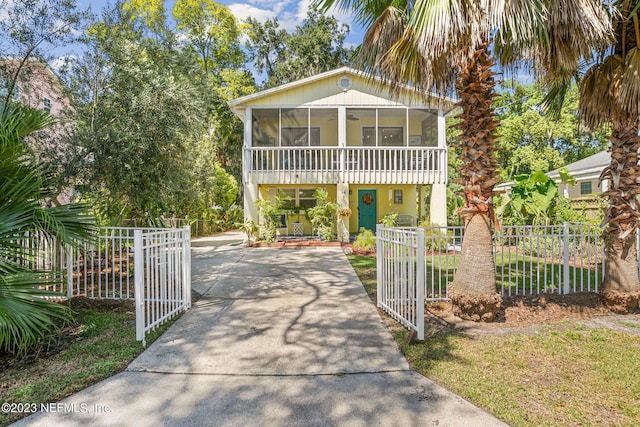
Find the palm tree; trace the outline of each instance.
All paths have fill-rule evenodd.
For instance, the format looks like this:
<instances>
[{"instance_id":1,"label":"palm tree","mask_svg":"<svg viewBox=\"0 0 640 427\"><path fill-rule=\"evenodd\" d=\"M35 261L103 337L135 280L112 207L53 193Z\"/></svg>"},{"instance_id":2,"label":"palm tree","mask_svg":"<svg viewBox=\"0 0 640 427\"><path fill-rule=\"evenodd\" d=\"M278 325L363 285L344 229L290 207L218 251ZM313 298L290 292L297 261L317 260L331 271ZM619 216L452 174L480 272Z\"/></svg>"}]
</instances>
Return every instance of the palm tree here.
<instances>
[{"instance_id":1,"label":"palm tree","mask_svg":"<svg viewBox=\"0 0 640 427\"><path fill-rule=\"evenodd\" d=\"M593 129L606 123L611 124L612 132L610 139L611 162L601 175L601 180L607 179L610 187L602 195L608 199L608 207L604 209L605 273L601 289L605 302L621 311L637 308L640 297L640 282L638 276L636 237L640 215L637 196L640 192L640 167L638 163L638 152L640 148L639 124L640 106L640 78L637 73L640 66L640 27L638 15L640 4L637 0L618 0L611 5L610 14L616 38L610 43L600 46L597 58L601 59L587 71L580 86L580 96L579 113L584 123Z\"/></svg>"},{"instance_id":2,"label":"palm tree","mask_svg":"<svg viewBox=\"0 0 640 427\"><path fill-rule=\"evenodd\" d=\"M492 224L497 224L492 203L495 185L498 181L495 153L498 121L491 105L495 96L494 63L496 58L505 66L520 60L530 64L538 74L553 70L559 74L576 67L580 58L591 55L591 46L609 33L605 11L597 0L584 0L540 1L497 0L475 1L449 0L420 1L404 0L323 0L321 5L326 9L336 3L341 7L353 9L357 17L368 29L359 51L358 62L364 69L390 83L395 92L408 83L416 87L427 96L434 90L441 94L458 93L460 110L458 127L462 132L460 140L464 205L459 211L464 220L465 234L459 267L448 291L457 315L475 320L492 320L500 309L501 299L496 291L495 267L492 249ZM492 57L489 49L492 44L496 55Z\"/></svg>"},{"instance_id":3,"label":"palm tree","mask_svg":"<svg viewBox=\"0 0 640 427\"><path fill-rule=\"evenodd\" d=\"M77 204L47 207L47 202L53 199L53 180L34 158L24 140L27 136L52 124L53 120L48 113L11 103L3 106L0 118L0 351L25 351L55 325L55 319L67 319L70 313L64 305L42 298L46 296L60 296L41 288L61 281L61 275L46 271L37 271L29 267L33 260L33 254L24 244L26 236L56 237L60 243L74 245L89 238L92 231L91 218L85 215L85 208Z\"/></svg>"}]
</instances>

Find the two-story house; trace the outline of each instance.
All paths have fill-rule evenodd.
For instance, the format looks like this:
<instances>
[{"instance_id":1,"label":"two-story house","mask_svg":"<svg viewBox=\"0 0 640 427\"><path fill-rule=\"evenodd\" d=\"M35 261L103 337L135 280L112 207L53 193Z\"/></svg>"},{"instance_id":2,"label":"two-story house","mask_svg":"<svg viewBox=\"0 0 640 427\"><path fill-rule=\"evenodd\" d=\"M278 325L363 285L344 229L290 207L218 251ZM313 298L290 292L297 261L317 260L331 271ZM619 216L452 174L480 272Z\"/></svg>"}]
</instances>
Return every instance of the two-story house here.
<instances>
[{"instance_id":1,"label":"two-story house","mask_svg":"<svg viewBox=\"0 0 640 427\"><path fill-rule=\"evenodd\" d=\"M0 58L0 105L4 102L8 94L10 100L50 113L56 120L55 124L39 132L37 138L29 138L30 145L37 157L49 163L55 164L57 159L66 156L63 140L74 131L75 126L73 121L68 119L74 115L70 100L64 92L64 87L59 77L45 61L37 58L29 59L24 62L19 58L7 56ZM51 200L53 204L59 205L71 202L73 198L73 188L60 188L56 197ZM12 82L16 79L12 87Z\"/></svg>"},{"instance_id":2,"label":"two-story house","mask_svg":"<svg viewBox=\"0 0 640 427\"><path fill-rule=\"evenodd\" d=\"M392 97L381 82L353 69L344 67L230 101L231 108L244 123L243 174L245 219L259 222L256 200L275 196L280 192L291 199L291 209L297 211L284 222L282 233L312 235L311 225L302 213L297 213L315 205L314 192L318 187L326 189L330 199L353 212L338 231L339 240L345 241L362 227L373 230L382 217L391 213L399 214L401 225L415 225L420 218L428 217L431 223L446 225L447 148L445 137L445 119L454 107L454 100L435 96L426 97L409 87Z\"/></svg>"}]
</instances>

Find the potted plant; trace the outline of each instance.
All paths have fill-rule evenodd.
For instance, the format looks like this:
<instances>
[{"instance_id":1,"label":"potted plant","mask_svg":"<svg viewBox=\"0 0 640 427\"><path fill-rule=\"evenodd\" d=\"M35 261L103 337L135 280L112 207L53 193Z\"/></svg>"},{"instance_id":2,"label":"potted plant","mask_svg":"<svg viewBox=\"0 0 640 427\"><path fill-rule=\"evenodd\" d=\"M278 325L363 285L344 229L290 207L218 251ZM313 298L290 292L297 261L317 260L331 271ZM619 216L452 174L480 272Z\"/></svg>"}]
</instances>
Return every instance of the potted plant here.
<instances>
[{"instance_id":1,"label":"potted plant","mask_svg":"<svg viewBox=\"0 0 640 427\"><path fill-rule=\"evenodd\" d=\"M351 209L347 207L348 208L339 208L337 211L337 215L343 217L350 217L352 213Z\"/></svg>"}]
</instances>

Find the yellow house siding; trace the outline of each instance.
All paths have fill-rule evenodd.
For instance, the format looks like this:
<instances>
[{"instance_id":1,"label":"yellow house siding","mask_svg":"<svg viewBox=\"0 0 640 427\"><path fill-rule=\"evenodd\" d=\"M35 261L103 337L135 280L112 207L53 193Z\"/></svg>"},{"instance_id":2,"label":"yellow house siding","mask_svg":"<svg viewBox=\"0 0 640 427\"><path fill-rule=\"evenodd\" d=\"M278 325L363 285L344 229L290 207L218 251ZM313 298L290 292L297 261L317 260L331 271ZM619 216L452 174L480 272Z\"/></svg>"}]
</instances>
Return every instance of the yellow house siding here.
<instances>
[{"instance_id":1,"label":"yellow house siding","mask_svg":"<svg viewBox=\"0 0 640 427\"><path fill-rule=\"evenodd\" d=\"M417 209L416 185L394 185L384 184L382 185L353 185L349 186L349 206L352 211L352 215L349 222L349 228L352 233L358 231L358 190L376 190L377 218L378 223L387 214L394 213L411 215L416 219ZM402 204L394 204L393 193L394 190L402 190Z\"/></svg>"},{"instance_id":2,"label":"yellow house siding","mask_svg":"<svg viewBox=\"0 0 640 427\"><path fill-rule=\"evenodd\" d=\"M333 76L328 78L268 95L253 100L246 104L256 107L292 106L327 106L346 105L369 106L407 106L424 104L422 98L416 95L410 98L405 96L398 99L393 99L388 92L376 89L372 91L371 87L365 79L352 76L353 87L346 91L342 91L337 85L337 81L342 76Z\"/></svg>"}]
</instances>

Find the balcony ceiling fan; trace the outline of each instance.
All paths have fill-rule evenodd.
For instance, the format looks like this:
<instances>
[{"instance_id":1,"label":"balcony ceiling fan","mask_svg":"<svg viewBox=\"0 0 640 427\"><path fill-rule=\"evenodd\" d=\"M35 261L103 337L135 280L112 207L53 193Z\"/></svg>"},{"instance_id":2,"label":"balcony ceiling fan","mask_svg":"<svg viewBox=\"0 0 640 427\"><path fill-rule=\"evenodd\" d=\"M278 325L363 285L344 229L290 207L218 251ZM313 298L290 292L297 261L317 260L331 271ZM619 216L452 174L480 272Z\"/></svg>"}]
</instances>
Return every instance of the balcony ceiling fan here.
<instances>
[{"instance_id":1,"label":"balcony ceiling fan","mask_svg":"<svg viewBox=\"0 0 640 427\"><path fill-rule=\"evenodd\" d=\"M352 114L347 114L346 118L350 121L356 121L360 120L358 117ZM337 115L333 115L329 120L337 120L338 116Z\"/></svg>"}]
</instances>

